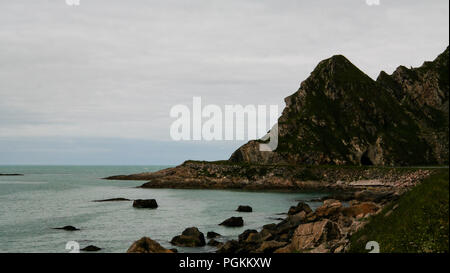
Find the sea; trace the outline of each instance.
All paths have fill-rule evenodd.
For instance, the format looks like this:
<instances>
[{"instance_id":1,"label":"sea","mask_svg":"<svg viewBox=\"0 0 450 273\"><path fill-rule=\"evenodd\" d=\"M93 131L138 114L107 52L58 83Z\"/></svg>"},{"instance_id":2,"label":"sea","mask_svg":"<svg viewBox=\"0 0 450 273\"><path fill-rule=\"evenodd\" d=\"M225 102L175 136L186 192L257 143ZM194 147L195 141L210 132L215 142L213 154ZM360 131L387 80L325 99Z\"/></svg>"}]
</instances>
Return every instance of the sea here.
<instances>
[{"instance_id":1,"label":"sea","mask_svg":"<svg viewBox=\"0 0 450 273\"><path fill-rule=\"evenodd\" d=\"M230 190L150 189L136 188L146 181L121 181L105 180L101 178L113 175L156 171L171 166L0 166L0 173L20 173L24 176L0 176L0 252L15 253L62 253L73 251L73 247L69 248L74 241L81 248L92 244L101 248L100 252L113 253L125 253L133 242L144 236L148 236L167 248L175 248L170 243L171 238L180 234L186 228L195 226L206 235L208 231L220 232L219 242L235 239L246 229L260 230L263 225L280 222L280 218L284 218L290 206L296 205L300 201L305 201L314 209L320 206L320 202L310 201L324 196L326 193L279 192ZM112 202L94 202L92 201L111 198L144 199L157 199L158 209L137 209L132 207L132 201ZM231 216L241 216L244 220L244 227L232 228L217 225ZM207 246L195 248L176 247L179 252L199 253L216 251L216 247ZM254 210L250 213L236 212L238 205L250 205ZM68 225L75 226L79 231L69 231L53 229Z\"/></svg>"}]
</instances>

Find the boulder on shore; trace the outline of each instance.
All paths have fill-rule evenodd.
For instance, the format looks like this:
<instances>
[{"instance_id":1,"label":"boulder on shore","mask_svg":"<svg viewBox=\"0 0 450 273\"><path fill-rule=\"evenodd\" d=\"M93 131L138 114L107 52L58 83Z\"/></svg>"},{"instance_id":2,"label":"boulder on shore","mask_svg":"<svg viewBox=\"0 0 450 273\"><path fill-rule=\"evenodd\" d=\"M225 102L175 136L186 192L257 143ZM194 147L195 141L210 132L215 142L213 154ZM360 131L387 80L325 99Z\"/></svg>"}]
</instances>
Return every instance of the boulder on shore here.
<instances>
[{"instance_id":1,"label":"boulder on shore","mask_svg":"<svg viewBox=\"0 0 450 273\"><path fill-rule=\"evenodd\" d=\"M234 240L229 240L231 241L228 241L221 247L217 250L217 253L236 253L236 252L239 248L240 247L238 241Z\"/></svg>"},{"instance_id":2,"label":"boulder on shore","mask_svg":"<svg viewBox=\"0 0 450 273\"><path fill-rule=\"evenodd\" d=\"M275 250L285 246L288 243L284 242L280 242L272 240L270 241L264 241L261 245L256 251L258 253L273 253Z\"/></svg>"},{"instance_id":3,"label":"boulder on shore","mask_svg":"<svg viewBox=\"0 0 450 273\"><path fill-rule=\"evenodd\" d=\"M292 238L292 242L288 245L275 251L280 253L291 252L304 252L309 251L314 252L314 249L320 246L321 244L331 242L329 241L337 240L341 238L341 232L338 224L329 220L325 219L324 220L300 225L296 229Z\"/></svg>"},{"instance_id":4,"label":"boulder on shore","mask_svg":"<svg viewBox=\"0 0 450 273\"><path fill-rule=\"evenodd\" d=\"M148 237L142 237L142 238L132 244L127 251L127 253L173 253L173 251L165 248L163 247L157 242L153 240Z\"/></svg>"},{"instance_id":5,"label":"boulder on shore","mask_svg":"<svg viewBox=\"0 0 450 273\"><path fill-rule=\"evenodd\" d=\"M94 245L90 245L88 246L87 246L81 249L81 251L85 251L90 252L100 251L102 249Z\"/></svg>"},{"instance_id":6,"label":"boulder on shore","mask_svg":"<svg viewBox=\"0 0 450 273\"><path fill-rule=\"evenodd\" d=\"M241 212L252 212L252 207L250 206L244 205L240 205L236 211Z\"/></svg>"},{"instance_id":7,"label":"boulder on shore","mask_svg":"<svg viewBox=\"0 0 450 273\"><path fill-rule=\"evenodd\" d=\"M133 201L133 207L138 208L149 208L154 209L158 207L158 205L155 199L138 199Z\"/></svg>"},{"instance_id":8,"label":"boulder on shore","mask_svg":"<svg viewBox=\"0 0 450 273\"><path fill-rule=\"evenodd\" d=\"M55 228L54 229L62 230L71 231L76 231L81 230L73 226L68 225L68 226L61 227Z\"/></svg>"},{"instance_id":9,"label":"boulder on shore","mask_svg":"<svg viewBox=\"0 0 450 273\"><path fill-rule=\"evenodd\" d=\"M343 208L343 206L341 202L337 200L333 199L328 199L323 202L323 205L316 209L315 213L316 213L317 217L322 218L326 218L336 220L339 216Z\"/></svg>"},{"instance_id":10,"label":"boulder on shore","mask_svg":"<svg viewBox=\"0 0 450 273\"><path fill-rule=\"evenodd\" d=\"M356 217L359 215L363 215L364 216L368 214L373 214L379 211L379 206L373 202L361 202L363 203L358 203L354 204L349 207L343 209L343 213L345 216Z\"/></svg>"},{"instance_id":11,"label":"boulder on shore","mask_svg":"<svg viewBox=\"0 0 450 273\"><path fill-rule=\"evenodd\" d=\"M309 205L304 202L300 202L296 205L298 206L293 206L289 209L288 214L289 215L293 215L303 211L307 214L311 212L312 212L312 210L309 206Z\"/></svg>"},{"instance_id":12,"label":"boulder on shore","mask_svg":"<svg viewBox=\"0 0 450 273\"><path fill-rule=\"evenodd\" d=\"M246 230L241 234L238 236L238 241L241 242L245 241L249 236L250 234L254 233L258 233L257 230L251 229L247 229L249 230Z\"/></svg>"},{"instance_id":13,"label":"boulder on shore","mask_svg":"<svg viewBox=\"0 0 450 273\"><path fill-rule=\"evenodd\" d=\"M242 227L244 224L243 218L241 217L230 217L218 225L223 225L229 227Z\"/></svg>"},{"instance_id":14,"label":"boulder on shore","mask_svg":"<svg viewBox=\"0 0 450 273\"><path fill-rule=\"evenodd\" d=\"M191 227L184 230L181 235L176 236L172 239L170 243L177 246L188 247L196 247L205 246L206 244L204 236L204 234L198 230L199 229L195 227Z\"/></svg>"}]
</instances>

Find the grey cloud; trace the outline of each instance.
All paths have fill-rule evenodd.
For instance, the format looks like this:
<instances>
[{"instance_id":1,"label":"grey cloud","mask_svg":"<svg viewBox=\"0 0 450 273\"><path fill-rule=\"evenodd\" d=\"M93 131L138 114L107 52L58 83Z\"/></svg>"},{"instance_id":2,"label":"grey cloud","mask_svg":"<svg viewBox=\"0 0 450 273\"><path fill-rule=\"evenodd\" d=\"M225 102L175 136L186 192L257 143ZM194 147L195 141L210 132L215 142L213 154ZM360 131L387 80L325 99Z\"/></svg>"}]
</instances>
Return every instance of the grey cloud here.
<instances>
[{"instance_id":1,"label":"grey cloud","mask_svg":"<svg viewBox=\"0 0 450 273\"><path fill-rule=\"evenodd\" d=\"M111 137L144 139L155 141L169 140L170 108L179 103L191 105L193 96L202 96L205 103L224 104L278 104L281 110L284 106L283 98L294 92L319 61L335 54L343 54L374 79L381 69L391 73L398 65L417 66L426 60L431 60L448 45L448 21L449 1L382 1L380 6L367 6L364 0L325 1L271 0L171 0L159 1L81 0L80 7L68 7L63 0L0 0L0 137Z\"/></svg>"}]
</instances>

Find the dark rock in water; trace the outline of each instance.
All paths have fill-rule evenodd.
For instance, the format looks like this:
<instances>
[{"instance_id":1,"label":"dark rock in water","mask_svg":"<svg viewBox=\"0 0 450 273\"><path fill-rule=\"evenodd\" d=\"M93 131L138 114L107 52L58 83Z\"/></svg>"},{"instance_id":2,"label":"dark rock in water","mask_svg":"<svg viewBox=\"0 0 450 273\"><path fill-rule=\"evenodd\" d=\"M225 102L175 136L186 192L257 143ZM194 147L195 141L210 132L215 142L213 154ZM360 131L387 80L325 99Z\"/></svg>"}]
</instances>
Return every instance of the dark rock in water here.
<instances>
[{"instance_id":1,"label":"dark rock in water","mask_svg":"<svg viewBox=\"0 0 450 273\"><path fill-rule=\"evenodd\" d=\"M122 198L111 198L111 199L95 200L92 202L106 202L121 201L131 201L130 199Z\"/></svg>"},{"instance_id":2,"label":"dark rock in water","mask_svg":"<svg viewBox=\"0 0 450 273\"><path fill-rule=\"evenodd\" d=\"M93 245L90 245L80 250L90 252L100 251L102 249L98 247Z\"/></svg>"},{"instance_id":3,"label":"dark rock in water","mask_svg":"<svg viewBox=\"0 0 450 273\"><path fill-rule=\"evenodd\" d=\"M221 236L221 234L211 231L209 232L207 232L207 238L215 238Z\"/></svg>"},{"instance_id":4,"label":"dark rock in water","mask_svg":"<svg viewBox=\"0 0 450 273\"><path fill-rule=\"evenodd\" d=\"M0 176L23 176L23 174L4 174L0 173Z\"/></svg>"},{"instance_id":5,"label":"dark rock in water","mask_svg":"<svg viewBox=\"0 0 450 273\"><path fill-rule=\"evenodd\" d=\"M154 209L158 207L158 205L155 199L137 199L139 200L134 200L133 205L133 207L138 208L149 208Z\"/></svg>"},{"instance_id":6,"label":"dark rock in water","mask_svg":"<svg viewBox=\"0 0 450 273\"><path fill-rule=\"evenodd\" d=\"M127 253L172 253L174 252L163 247L157 242L153 240L148 237L144 237L139 240L133 243L127 251Z\"/></svg>"},{"instance_id":7,"label":"dark rock in water","mask_svg":"<svg viewBox=\"0 0 450 273\"><path fill-rule=\"evenodd\" d=\"M244 222L242 217L232 217L227 219L218 225L223 225L229 227L242 227L244 224Z\"/></svg>"},{"instance_id":8,"label":"dark rock in water","mask_svg":"<svg viewBox=\"0 0 450 273\"><path fill-rule=\"evenodd\" d=\"M256 230L252 230L248 229L249 230L246 230L241 234L238 236L238 241L240 242L244 241L248 238L250 234L254 233L258 233L257 232Z\"/></svg>"},{"instance_id":9,"label":"dark rock in water","mask_svg":"<svg viewBox=\"0 0 450 273\"><path fill-rule=\"evenodd\" d=\"M178 249L174 248L170 248L172 249L168 249L174 253L178 253Z\"/></svg>"},{"instance_id":10,"label":"dark rock in water","mask_svg":"<svg viewBox=\"0 0 450 273\"><path fill-rule=\"evenodd\" d=\"M205 246L205 241L204 234L201 232L195 227L191 227L184 230L182 234L174 237L171 241L170 243L174 245L185 247L196 247Z\"/></svg>"},{"instance_id":11,"label":"dark rock in water","mask_svg":"<svg viewBox=\"0 0 450 273\"><path fill-rule=\"evenodd\" d=\"M79 230L79 229L73 226L68 225L68 226L61 227L57 228L52 228L55 229L62 230L71 231L75 231Z\"/></svg>"},{"instance_id":12,"label":"dark rock in water","mask_svg":"<svg viewBox=\"0 0 450 273\"><path fill-rule=\"evenodd\" d=\"M207 244L207 245L216 247L220 247L223 246L223 243L218 241L214 239L211 239Z\"/></svg>"},{"instance_id":13,"label":"dark rock in water","mask_svg":"<svg viewBox=\"0 0 450 273\"><path fill-rule=\"evenodd\" d=\"M305 211L306 215L307 214L313 211L312 210L307 204L303 202L299 202L295 207L293 206L289 209L288 214L289 215L293 215L298 213L302 211Z\"/></svg>"},{"instance_id":14,"label":"dark rock in water","mask_svg":"<svg viewBox=\"0 0 450 273\"><path fill-rule=\"evenodd\" d=\"M248 206L246 206L240 205L237 210L239 212L252 212L252 207Z\"/></svg>"}]
</instances>

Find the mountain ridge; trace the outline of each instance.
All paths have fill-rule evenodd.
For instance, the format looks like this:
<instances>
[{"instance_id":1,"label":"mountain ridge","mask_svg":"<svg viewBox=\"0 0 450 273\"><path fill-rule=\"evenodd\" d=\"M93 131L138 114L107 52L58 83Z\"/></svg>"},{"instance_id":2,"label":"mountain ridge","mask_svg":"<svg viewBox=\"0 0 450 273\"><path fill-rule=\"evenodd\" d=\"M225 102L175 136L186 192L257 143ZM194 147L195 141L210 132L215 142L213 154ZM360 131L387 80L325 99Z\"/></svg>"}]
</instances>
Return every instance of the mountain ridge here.
<instances>
[{"instance_id":1,"label":"mountain ridge","mask_svg":"<svg viewBox=\"0 0 450 273\"><path fill-rule=\"evenodd\" d=\"M372 79L342 55L335 55L320 62L295 93L285 98L286 106L278 121L279 141L277 149L273 152L259 152L259 140L249 142L238 149L232 154L229 160L235 162L270 164L310 164L402 166L448 164L448 95L449 91L448 68L448 57L449 47L432 62L425 62L421 67L409 69L400 65L390 76L382 70L376 81Z\"/></svg>"}]
</instances>

